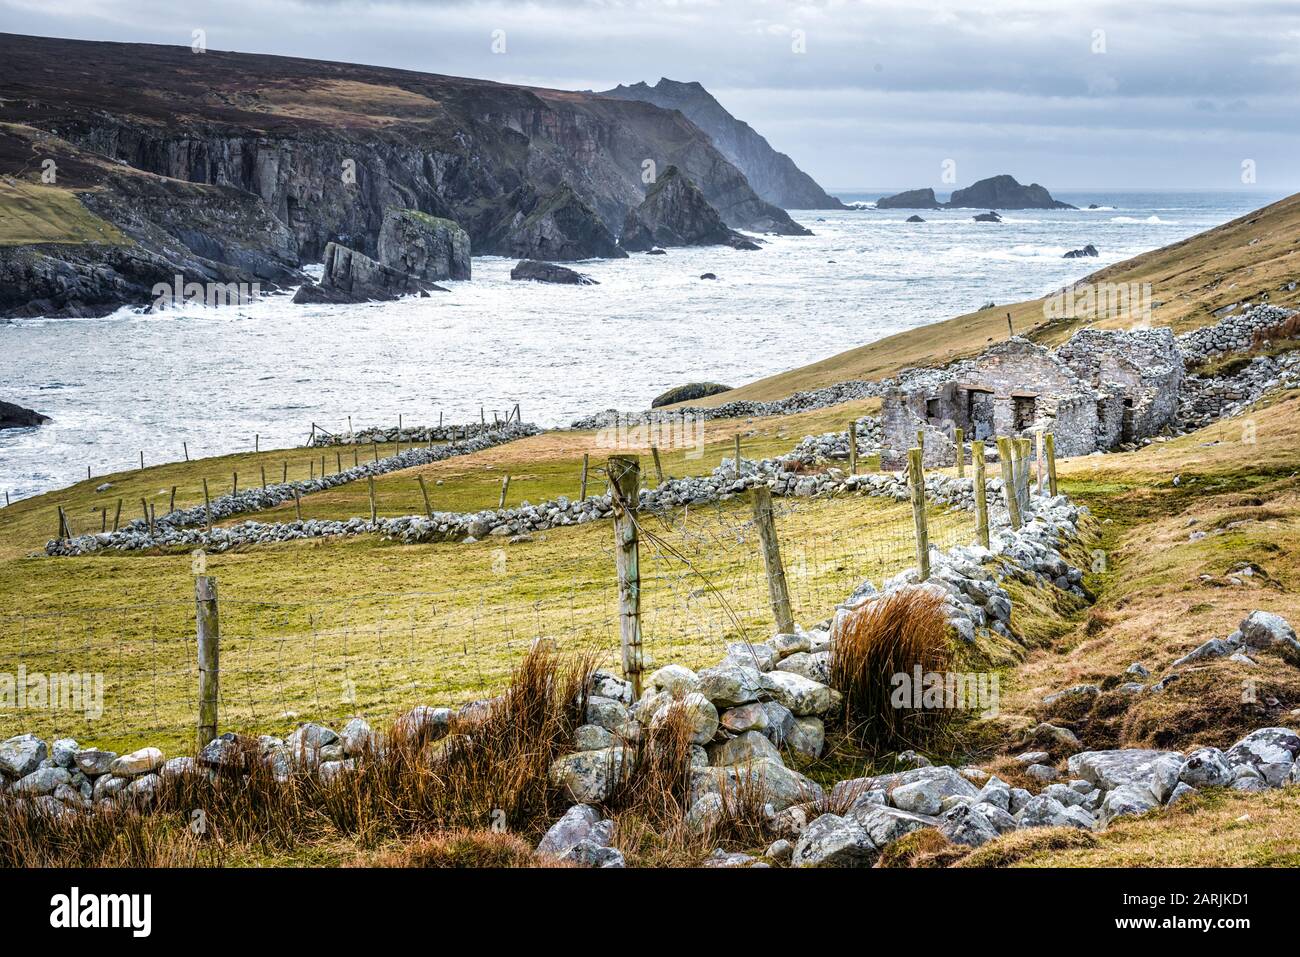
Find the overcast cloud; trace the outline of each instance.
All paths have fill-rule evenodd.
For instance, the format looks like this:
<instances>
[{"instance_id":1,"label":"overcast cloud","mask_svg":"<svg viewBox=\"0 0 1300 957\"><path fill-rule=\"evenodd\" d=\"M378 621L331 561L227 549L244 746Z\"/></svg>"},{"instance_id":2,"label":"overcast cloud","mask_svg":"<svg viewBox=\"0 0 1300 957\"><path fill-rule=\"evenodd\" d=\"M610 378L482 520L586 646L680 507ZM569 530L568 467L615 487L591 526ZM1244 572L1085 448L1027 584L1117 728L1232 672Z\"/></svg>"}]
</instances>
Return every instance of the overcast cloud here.
<instances>
[{"instance_id":1,"label":"overcast cloud","mask_svg":"<svg viewBox=\"0 0 1300 957\"><path fill-rule=\"evenodd\" d=\"M188 3L157 0L0 0L0 30L16 33L189 45L193 29L205 29L209 48L360 62L568 89L597 89L665 76L702 82L732 113L747 121L827 188L933 186L943 193L953 187L940 181L943 161L955 160L958 186L1001 171L1054 188L1123 186L1242 188L1242 161L1254 160L1259 191L1274 193L1300 188L1300 2L1067 3L1063 2L789 2L782 0L576 0L549 3L328 0L234 0ZM504 30L505 54L492 53L492 35Z\"/></svg>"}]
</instances>

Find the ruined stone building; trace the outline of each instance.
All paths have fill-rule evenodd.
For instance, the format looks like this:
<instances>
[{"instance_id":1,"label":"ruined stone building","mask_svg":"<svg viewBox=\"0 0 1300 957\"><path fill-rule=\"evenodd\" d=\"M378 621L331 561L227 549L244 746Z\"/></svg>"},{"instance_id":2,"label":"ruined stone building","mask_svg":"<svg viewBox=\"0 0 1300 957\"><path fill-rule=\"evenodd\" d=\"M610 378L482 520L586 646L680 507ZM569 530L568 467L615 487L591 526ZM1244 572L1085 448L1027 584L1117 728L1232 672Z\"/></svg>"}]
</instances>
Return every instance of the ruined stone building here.
<instances>
[{"instance_id":1,"label":"ruined stone building","mask_svg":"<svg viewBox=\"0 0 1300 957\"><path fill-rule=\"evenodd\" d=\"M924 463L931 468L955 463L955 432L960 427L967 441L980 439L992 445L997 436L1029 436L1039 430L1054 434L1057 456L1068 457L1108 449L1158 433L1175 419L1183 367L1181 354L1170 330L1108 331L1089 329L1078 333L1054 352L1018 336L993 346L977 358L962 361L933 376L912 378L882 396L882 469L905 468L907 450L917 444L917 432L924 432Z\"/></svg>"}]
</instances>

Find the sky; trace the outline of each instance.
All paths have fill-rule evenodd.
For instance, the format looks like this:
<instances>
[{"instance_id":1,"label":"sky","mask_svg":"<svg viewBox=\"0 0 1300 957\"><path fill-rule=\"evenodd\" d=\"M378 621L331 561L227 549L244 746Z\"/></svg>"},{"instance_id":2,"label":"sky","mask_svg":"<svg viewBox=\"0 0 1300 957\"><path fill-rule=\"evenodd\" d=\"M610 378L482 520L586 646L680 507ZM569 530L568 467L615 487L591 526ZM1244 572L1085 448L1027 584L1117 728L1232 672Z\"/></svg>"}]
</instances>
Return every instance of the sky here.
<instances>
[{"instance_id":1,"label":"sky","mask_svg":"<svg viewBox=\"0 0 1300 957\"><path fill-rule=\"evenodd\" d=\"M1270 193L1300 191L1300 3L1295 0L1171 0L1167 2L1076 2L1037 0L826 2L775 0L386 0L226 0L188 3L171 0L0 0L0 31L62 37L190 45L196 29L204 31L208 48L358 62L565 89L599 89L662 77L699 82L827 188L932 186L941 193L1002 172L1061 191L1094 187L1255 189Z\"/></svg>"}]
</instances>

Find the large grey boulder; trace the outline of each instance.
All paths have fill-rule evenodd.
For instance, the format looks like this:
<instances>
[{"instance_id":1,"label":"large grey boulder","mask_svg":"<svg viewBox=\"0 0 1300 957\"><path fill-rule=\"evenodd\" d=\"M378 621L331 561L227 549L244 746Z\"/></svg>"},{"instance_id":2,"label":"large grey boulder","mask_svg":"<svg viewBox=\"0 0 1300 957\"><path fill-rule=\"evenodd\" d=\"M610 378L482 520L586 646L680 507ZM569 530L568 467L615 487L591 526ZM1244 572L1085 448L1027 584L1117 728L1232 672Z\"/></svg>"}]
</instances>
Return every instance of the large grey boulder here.
<instances>
[{"instance_id":1,"label":"large grey boulder","mask_svg":"<svg viewBox=\"0 0 1300 957\"><path fill-rule=\"evenodd\" d=\"M830 712L838 707L842 699L840 693L826 685L794 673L781 671L770 671L763 674L762 679L763 688L777 701L789 709L795 716L820 715Z\"/></svg>"},{"instance_id":2,"label":"large grey boulder","mask_svg":"<svg viewBox=\"0 0 1300 957\"><path fill-rule=\"evenodd\" d=\"M55 740L51 748L50 760L57 766L73 770L75 755L81 748L75 739L65 737Z\"/></svg>"},{"instance_id":3,"label":"large grey boulder","mask_svg":"<svg viewBox=\"0 0 1300 957\"><path fill-rule=\"evenodd\" d=\"M587 724L579 727L574 731L573 746L576 751L588 751L599 750L615 746L619 743L614 733L597 725Z\"/></svg>"},{"instance_id":4,"label":"large grey boulder","mask_svg":"<svg viewBox=\"0 0 1300 957\"><path fill-rule=\"evenodd\" d=\"M825 727L821 718L814 716L806 716L794 719L794 726L786 736L785 747L813 758L820 757L825 745Z\"/></svg>"},{"instance_id":5,"label":"large grey boulder","mask_svg":"<svg viewBox=\"0 0 1300 957\"><path fill-rule=\"evenodd\" d=\"M764 736L756 731L749 731L722 743L710 745L708 749L710 763L714 766L724 766L766 761L777 763L783 763L779 750Z\"/></svg>"},{"instance_id":6,"label":"large grey boulder","mask_svg":"<svg viewBox=\"0 0 1300 957\"><path fill-rule=\"evenodd\" d=\"M587 700L586 717L587 723L599 726L612 731L624 725L629 719L628 709L621 701L597 695L590 695Z\"/></svg>"},{"instance_id":7,"label":"large grey boulder","mask_svg":"<svg viewBox=\"0 0 1300 957\"><path fill-rule=\"evenodd\" d=\"M44 741L33 734L25 734L12 737L0 743L0 772L11 779L22 778L34 771L48 757L48 750Z\"/></svg>"},{"instance_id":8,"label":"large grey boulder","mask_svg":"<svg viewBox=\"0 0 1300 957\"><path fill-rule=\"evenodd\" d=\"M693 803L705 794L714 793L722 794L732 801L743 793L758 793L764 803L772 805L773 811L781 811L793 805L822 799L823 792L820 786L802 774L774 761L759 761L740 765L732 765L720 767L695 767L691 769L691 799Z\"/></svg>"},{"instance_id":9,"label":"large grey boulder","mask_svg":"<svg viewBox=\"0 0 1300 957\"><path fill-rule=\"evenodd\" d=\"M725 710L720 716L720 725L726 730L736 734L751 730L766 732L769 725L769 717L763 703L754 702Z\"/></svg>"},{"instance_id":10,"label":"large grey boulder","mask_svg":"<svg viewBox=\"0 0 1300 957\"><path fill-rule=\"evenodd\" d=\"M399 272L416 278L435 282L443 280L470 280L471 274L470 239L467 232L453 221L415 210L389 208L385 211L378 239L378 262Z\"/></svg>"},{"instance_id":11,"label":"large grey boulder","mask_svg":"<svg viewBox=\"0 0 1300 957\"><path fill-rule=\"evenodd\" d=\"M630 748L613 747L601 750L579 752L563 756L554 761L549 770L549 779L552 785L561 790L566 797L576 803L598 803L608 798L616 786L623 781L632 769L634 754Z\"/></svg>"},{"instance_id":12,"label":"large grey boulder","mask_svg":"<svg viewBox=\"0 0 1300 957\"><path fill-rule=\"evenodd\" d=\"M36 770L12 784L12 792L19 795L32 796L49 794L55 791L59 786L69 784L71 776L66 769L58 767L43 767Z\"/></svg>"},{"instance_id":13,"label":"large grey boulder","mask_svg":"<svg viewBox=\"0 0 1300 957\"><path fill-rule=\"evenodd\" d=\"M653 672L646 680L646 687L655 692L666 692L673 695L682 695L699 690L700 679L696 673L690 669L678 664L670 664L662 667Z\"/></svg>"},{"instance_id":14,"label":"large grey boulder","mask_svg":"<svg viewBox=\"0 0 1300 957\"><path fill-rule=\"evenodd\" d=\"M601 820L599 812L588 804L574 804L548 830L539 843L536 850L540 853L560 857L581 841L589 838L593 829Z\"/></svg>"},{"instance_id":15,"label":"large grey boulder","mask_svg":"<svg viewBox=\"0 0 1300 957\"><path fill-rule=\"evenodd\" d=\"M1250 648L1260 648L1281 645L1295 649L1300 647L1295 631L1286 619L1274 613L1255 610L1240 623L1238 630L1243 644Z\"/></svg>"},{"instance_id":16,"label":"large grey boulder","mask_svg":"<svg viewBox=\"0 0 1300 957\"><path fill-rule=\"evenodd\" d=\"M1290 729L1277 727L1259 729L1250 733L1231 747L1226 754L1227 761L1234 766L1248 765L1257 769L1266 764L1290 763L1300 757L1300 736Z\"/></svg>"},{"instance_id":17,"label":"large grey boulder","mask_svg":"<svg viewBox=\"0 0 1300 957\"><path fill-rule=\"evenodd\" d=\"M838 867L868 867L879 852L862 826L852 819L832 814L823 814L811 822L803 831L795 845L791 861L794 866L801 867L833 866Z\"/></svg>"},{"instance_id":18,"label":"large grey boulder","mask_svg":"<svg viewBox=\"0 0 1300 957\"><path fill-rule=\"evenodd\" d=\"M1133 784L1122 784L1107 792L1100 809L1100 822L1106 826L1119 816L1143 814L1158 807L1160 802L1149 789Z\"/></svg>"},{"instance_id":19,"label":"large grey boulder","mask_svg":"<svg viewBox=\"0 0 1300 957\"><path fill-rule=\"evenodd\" d=\"M1134 784L1148 789L1159 767L1161 758L1177 758L1180 766L1184 755L1178 752L1144 749L1118 749L1103 751L1088 751L1073 755L1068 760L1068 766L1071 777L1084 779L1106 792L1123 785Z\"/></svg>"},{"instance_id":20,"label":"large grey boulder","mask_svg":"<svg viewBox=\"0 0 1300 957\"><path fill-rule=\"evenodd\" d=\"M116 752L97 749L85 749L78 752L74 758L76 768L88 777L95 777L109 773L112 762L119 756Z\"/></svg>"},{"instance_id":21,"label":"large grey boulder","mask_svg":"<svg viewBox=\"0 0 1300 957\"><path fill-rule=\"evenodd\" d=\"M762 675L757 669L732 662L725 662L700 670L697 674L697 687L690 690L697 690L712 702L718 709L729 709L757 701L762 691Z\"/></svg>"},{"instance_id":22,"label":"large grey boulder","mask_svg":"<svg viewBox=\"0 0 1300 957\"><path fill-rule=\"evenodd\" d=\"M856 802L850 809L847 816L858 822L866 832L874 845L880 849L912 832L927 827L936 827L940 822L937 817L918 814L865 801Z\"/></svg>"},{"instance_id":23,"label":"large grey boulder","mask_svg":"<svg viewBox=\"0 0 1300 957\"><path fill-rule=\"evenodd\" d=\"M1212 638L1173 662L1171 667L1179 667L1199 661L1229 656L1237 650L1236 646L1224 639L1218 638Z\"/></svg>"},{"instance_id":24,"label":"large grey boulder","mask_svg":"<svg viewBox=\"0 0 1300 957\"><path fill-rule=\"evenodd\" d=\"M691 743L702 745L712 740L719 726L719 716L716 708L708 699L698 692L691 692L679 700L672 700L658 709L651 720L651 728L661 726L672 714L684 714L692 730Z\"/></svg>"},{"instance_id":25,"label":"large grey boulder","mask_svg":"<svg viewBox=\"0 0 1300 957\"><path fill-rule=\"evenodd\" d=\"M1190 753L1181 766L1178 781L1182 783L1196 788L1229 786L1235 778L1234 770L1222 752L1217 748L1200 748Z\"/></svg>"},{"instance_id":26,"label":"large grey boulder","mask_svg":"<svg viewBox=\"0 0 1300 957\"><path fill-rule=\"evenodd\" d=\"M1093 823L1091 816L1078 807L1068 806L1050 796L1041 794L1032 798L1014 817L1021 827L1047 827L1068 826L1091 828Z\"/></svg>"},{"instance_id":27,"label":"large grey boulder","mask_svg":"<svg viewBox=\"0 0 1300 957\"><path fill-rule=\"evenodd\" d=\"M339 736L345 755L354 756L364 753L374 746L375 735L371 726L364 718L356 717L348 721Z\"/></svg>"},{"instance_id":28,"label":"large grey boulder","mask_svg":"<svg viewBox=\"0 0 1300 957\"><path fill-rule=\"evenodd\" d=\"M1000 832L987 817L982 809L987 805L978 805L956 804L940 818L939 830L950 842L973 847L978 847L1000 836Z\"/></svg>"},{"instance_id":29,"label":"large grey boulder","mask_svg":"<svg viewBox=\"0 0 1300 957\"><path fill-rule=\"evenodd\" d=\"M585 274L569 268L552 263L534 259L522 259L511 269L510 279L518 281L531 281L567 285L599 285L598 281Z\"/></svg>"}]
</instances>

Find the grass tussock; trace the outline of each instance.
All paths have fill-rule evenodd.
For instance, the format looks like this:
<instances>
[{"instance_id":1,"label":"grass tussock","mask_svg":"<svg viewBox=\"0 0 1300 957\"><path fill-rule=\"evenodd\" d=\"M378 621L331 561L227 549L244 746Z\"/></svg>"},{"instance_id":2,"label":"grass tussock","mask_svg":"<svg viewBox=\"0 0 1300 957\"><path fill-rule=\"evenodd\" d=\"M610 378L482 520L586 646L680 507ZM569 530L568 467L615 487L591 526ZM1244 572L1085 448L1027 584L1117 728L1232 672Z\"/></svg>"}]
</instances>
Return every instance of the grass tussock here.
<instances>
[{"instance_id":1,"label":"grass tussock","mask_svg":"<svg viewBox=\"0 0 1300 957\"><path fill-rule=\"evenodd\" d=\"M514 834L486 829L457 829L452 831L419 835L366 860L368 866L400 868L511 868L564 867L568 865L553 858L536 854L531 844Z\"/></svg>"},{"instance_id":2,"label":"grass tussock","mask_svg":"<svg viewBox=\"0 0 1300 957\"><path fill-rule=\"evenodd\" d=\"M908 834L883 849L875 866L881 868L941 868L953 865L969 852L969 848L951 843L943 835L933 828L924 828Z\"/></svg>"},{"instance_id":3,"label":"grass tussock","mask_svg":"<svg viewBox=\"0 0 1300 957\"><path fill-rule=\"evenodd\" d=\"M1070 827L1036 828L1024 831L1013 832L972 851L951 865L958 868L979 868L1008 867L1037 854L1059 851L1094 848L1100 845L1099 840L1093 833Z\"/></svg>"},{"instance_id":4,"label":"grass tussock","mask_svg":"<svg viewBox=\"0 0 1300 957\"><path fill-rule=\"evenodd\" d=\"M845 729L852 736L881 750L924 749L941 737L955 710L947 707L913 707L912 695L903 693L914 679L917 667L922 674L951 672L955 655L942 609L942 597L927 588L904 589L868 603L841 619L833 636L830 664L830 684L843 693ZM895 677L906 676L906 684Z\"/></svg>"}]
</instances>

